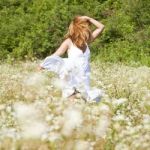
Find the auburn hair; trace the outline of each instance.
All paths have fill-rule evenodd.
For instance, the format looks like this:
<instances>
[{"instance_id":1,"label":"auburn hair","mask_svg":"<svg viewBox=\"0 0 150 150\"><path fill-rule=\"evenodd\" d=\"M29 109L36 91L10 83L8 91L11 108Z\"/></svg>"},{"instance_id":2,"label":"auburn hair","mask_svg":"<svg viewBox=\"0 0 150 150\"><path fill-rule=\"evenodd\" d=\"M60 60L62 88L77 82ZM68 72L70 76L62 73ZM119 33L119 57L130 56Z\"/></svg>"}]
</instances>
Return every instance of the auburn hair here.
<instances>
[{"instance_id":1,"label":"auburn hair","mask_svg":"<svg viewBox=\"0 0 150 150\"><path fill-rule=\"evenodd\" d=\"M69 28L67 34L65 34L64 38L67 39L65 38L70 38L75 45L80 48L82 48L85 44L90 42L92 38L92 34L89 26L92 24L86 19L82 19L80 17L82 16L77 15L79 16L75 16L73 20L71 22L69 26Z\"/></svg>"}]
</instances>

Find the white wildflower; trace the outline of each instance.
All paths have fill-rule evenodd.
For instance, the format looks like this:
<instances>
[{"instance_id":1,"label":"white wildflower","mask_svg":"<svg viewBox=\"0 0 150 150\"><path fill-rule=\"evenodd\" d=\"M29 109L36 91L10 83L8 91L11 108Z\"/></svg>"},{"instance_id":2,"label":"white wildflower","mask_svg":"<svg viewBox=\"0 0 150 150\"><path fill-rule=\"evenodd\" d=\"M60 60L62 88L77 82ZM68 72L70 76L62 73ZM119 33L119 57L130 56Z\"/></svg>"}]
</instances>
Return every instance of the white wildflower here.
<instances>
[{"instance_id":1,"label":"white wildflower","mask_svg":"<svg viewBox=\"0 0 150 150\"><path fill-rule=\"evenodd\" d=\"M25 122L23 121L34 119L32 118L36 119L34 118L38 117L38 115L39 111L36 109L35 109L34 105L30 104L30 105L22 103L23 102L20 102L16 103L18 102L14 103L14 108L17 118L18 119L20 119L18 120Z\"/></svg>"},{"instance_id":2,"label":"white wildflower","mask_svg":"<svg viewBox=\"0 0 150 150\"><path fill-rule=\"evenodd\" d=\"M6 112L10 113L12 109L11 106L7 106L6 108Z\"/></svg>"},{"instance_id":3,"label":"white wildflower","mask_svg":"<svg viewBox=\"0 0 150 150\"><path fill-rule=\"evenodd\" d=\"M100 113L99 108L98 107L94 107L91 111L93 116L95 115L99 115Z\"/></svg>"},{"instance_id":4,"label":"white wildflower","mask_svg":"<svg viewBox=\"0 0 150 150\"><path fill-rule=\"evenodd\" d=\"M48 127L46 124L42 122L36 121L37 122L28 123L30 124L25 124L21 126L22 132L23 137L26 138L37 138L41 137L42 134L46 132L44 131L47 131Z\"/></svg>"},{"instance_id":5,"label":"white wildflower","mask_svg":"<svg viewBox=\"0 0 150 150\"><path fill-rule=\"evenodd\" d=\"M49 136L48 133L45 133L41 135L41 140L43 141L47 140Z\"/></svg>"},{"instance_id":6,"label":"white wildflower","mask_svg":"<svg viewBox=\"0 0 150 150\"><path fill-rule=\"evenodd\" d=\"M120 114L115 116L111 119L115 121L120 121L125 120L125 116L122 114Z\"/></svg>"},{"instance_id":7,"label":"white wildflower","mask_svg":"<svg viewBox=\"0 0 150 150\"><path fill-rule=\"evenodd\" d=\"M96 127L95 133L97 137L101 137L105 138L106 137L106 133L110 123L110 118L109 120L108 116L102 115L100 118Z\"/></svg>"},{"instance_id":8,"label":"white wildflower","mask_svg":"<svg viewBox=\"0 0 150 150\"><path fill-rule=\"evenodd\" d=\"M99 109L101 110L99 111L105 112L109 112L110 110L109 106L105 104L101 104Z\"/></svg>"},{"instance_id":9,"label":"white wildflower","mask_svg":"<svg viewBox=\"0 0 150 150\"><path fill-rule=\"evenodd\" d=\"M79 140L81 141L77 141L75 146L75 150L90 150L90 148L91 146L89 142L87 141Z\"/></svg>"},{"instance_id":10,"label":"white wildflower","mask_svg":"<svg viewBox=\"0 0 150 150\"><path fill-rule=\"evenodd\" d=\"M143 114L143 123L148 124L150 124L150 115L147 114Z\"/></svg>"},{"instance_id":11,"label":"white wildflower","mask_svg":"<svg viewBox=\"0 0 150 150\"><path fill-rule=\"evenodd\" d=\"M28 76L27 77L24 81L24 84L30 86L40 85L44 83L45 79L45 76L43 74L39 73L32 73Z\"/></svg>"},{"instance_id":12,"label":"white wildflower","mask_svg":"<svg viewBox=\"0 0 150 150\"><path fill-rule=\"evenodd\" d=\"M5 104L0 104L0 111L5 109L6 105L5 107Z\"/></svg>"},{"instance_id":13,"label":"white wildflower","mask_svg":"<svg viewBox=\"0 0 150 150\"><path fill-rule=\"evenodd\" d=\"M120 143L116 145L115 150L129 150L129 149L128 145L121 143Z\"/></svg>"},{"instance_id":14,"label":"white wildflower","mask_svg":"<svg viewBox=\"0 0 150 150\"><path fill-rule=\"evenodd\" d=\"M125 98L122 98L118 99L114 99L112 102L112 103L115 107L116 104L117 106L125 103L126 101L127 103L127 99Z\"/></svg>"},{"instance_id":15,"label":"white wildflower","mask_svg":"<svg viewBox=\"0 0 150 150\"><path fill-rule=\"evenodd\" d=\"M46 121L51 121L53 119L54 115L52 113L51 115L47 115L45 118Z\"/></svg>"},{"instance_id":16,"label":"white wildflower","mask_svg":"<svg viewBox=\"0 0 150 150\"><path fill-rule=\"evenodd\" d=\"M62 132L64 135L69 136L72 132L74 128L80 126L82 124L83 118L82 120L82 115L80 110L72 107L69 107L69 108L65 110L63 114L64 114L64 116L65 122L63 127Z\"/></svg>"},{"instance_id":17,"label":"white wildflower","mask_svg":"<svg viewBox=\"0 0 150 150\"><path fill-rule=\"evenodd\" d=\"M29 106L29 104L19 103L15 103L14 106L14 108L16 115L17 118L19 123L20 123L20 127L22 131L22 136L26 138L28 138L32 137L33 138L37 138L41 136L46 130L47 132L48 127L47 125L41 117L40 111L39 111L36 109L34 104L30 104Z\"/></svg>"},{"instance_id":18,"label":"white wildflower","mask_svg":"<svg viewBox=\"0 0 150 150\"><path fill-rule=\"evenodd\" d=\"M65 86L66 82L65 84L64 80L62 80L59 78L53 78L51 81L52 85L59 89L61 89Z\"/></svg>"},{"instance_id":19,"label":"white wildflower","mask_svg":"<svg viewBox=\"0 0 150 150\"><path fill-rule=\"evenodd\" d=\"M49 141L53 142L57 140L61 139L61 137L59 133L51 132L48 138Z\"/></svg>"}]
</instances>

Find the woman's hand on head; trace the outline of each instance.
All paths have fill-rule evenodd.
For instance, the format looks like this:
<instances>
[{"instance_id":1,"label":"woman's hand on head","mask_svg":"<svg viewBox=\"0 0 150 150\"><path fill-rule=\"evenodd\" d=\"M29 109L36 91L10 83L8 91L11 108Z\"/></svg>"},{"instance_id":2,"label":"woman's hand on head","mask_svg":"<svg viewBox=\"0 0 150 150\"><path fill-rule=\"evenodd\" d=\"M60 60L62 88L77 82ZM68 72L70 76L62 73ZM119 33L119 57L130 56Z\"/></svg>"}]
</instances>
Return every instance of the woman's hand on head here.
<instances>
[{"instance_id":1,"label":"woman's hand on head","mask_svg":"<svg viewBox=\"0 0 150 150\"><path fill-rule=\"evenodd\" d=\"M80 18L87 20L89 20L91 18L87 16L81 16Z\"/></svg>"}]
</instances>

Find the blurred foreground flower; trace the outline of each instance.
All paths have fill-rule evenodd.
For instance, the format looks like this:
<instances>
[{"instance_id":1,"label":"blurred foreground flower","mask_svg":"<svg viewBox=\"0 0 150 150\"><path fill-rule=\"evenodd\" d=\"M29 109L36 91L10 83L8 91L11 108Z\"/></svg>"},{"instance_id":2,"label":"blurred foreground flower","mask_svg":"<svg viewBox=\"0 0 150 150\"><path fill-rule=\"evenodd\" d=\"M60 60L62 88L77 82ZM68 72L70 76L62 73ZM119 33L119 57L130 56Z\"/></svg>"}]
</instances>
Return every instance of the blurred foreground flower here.
<instances>
[{"instance_id":1,"label":"blurred foreground flower","mask_svg":"<svg viewBox=\"0 0 150 150\"><path fill-rule=\"evenodd\" d=\"M66 136L70 136L71 135L74 128L77 127L78 127L82 124L83 120L81 110L78 109L73 107L69 107L65 110L64 110L63 116L64 114L64 125L62 130L62 134Z\"/></svg>"},{"instance_id":2,"label":"blurred foreground flower","mask_svg":"<svg viewBox=\"0 0 150 150\"><path fill-rule=\"evenodd\" d=\"M16 117L20 125L21 130L22 132L22 136L25 138L40 138L42 134L46 132L48 129L48 125L44 122L42 118L41 119L40 111L37 110L33 104L16 103L14 104L14 108L16 115Z\"/></svg>"}]
</instances>

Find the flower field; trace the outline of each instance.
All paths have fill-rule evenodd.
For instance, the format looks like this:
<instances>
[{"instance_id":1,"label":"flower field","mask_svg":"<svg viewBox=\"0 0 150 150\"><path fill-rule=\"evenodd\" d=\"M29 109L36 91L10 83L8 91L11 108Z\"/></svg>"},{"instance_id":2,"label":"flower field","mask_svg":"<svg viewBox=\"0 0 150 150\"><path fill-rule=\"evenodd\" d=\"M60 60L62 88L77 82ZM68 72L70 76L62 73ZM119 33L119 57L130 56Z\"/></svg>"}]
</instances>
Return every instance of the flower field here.
<instances>
[{"instance_id":1,"label":"flower field","mask_svg":"<svg viewBox=\"0 0 150 150\"><path fill-rule=\"evenodd\" d=\"M38 61L30 62L29 61L11 64L0 64L0 150L148 150L150 146L150 68L143 66L126 66L122 64L116 64L95 62L91 62L91 86L105 90L105 94L102 98L99 103L94 102L92 103L86 102L79 96L73 101L61 98L61 91L55 74L45 71L38 72L37 69Z\"/></svg>"}]
</instances>

